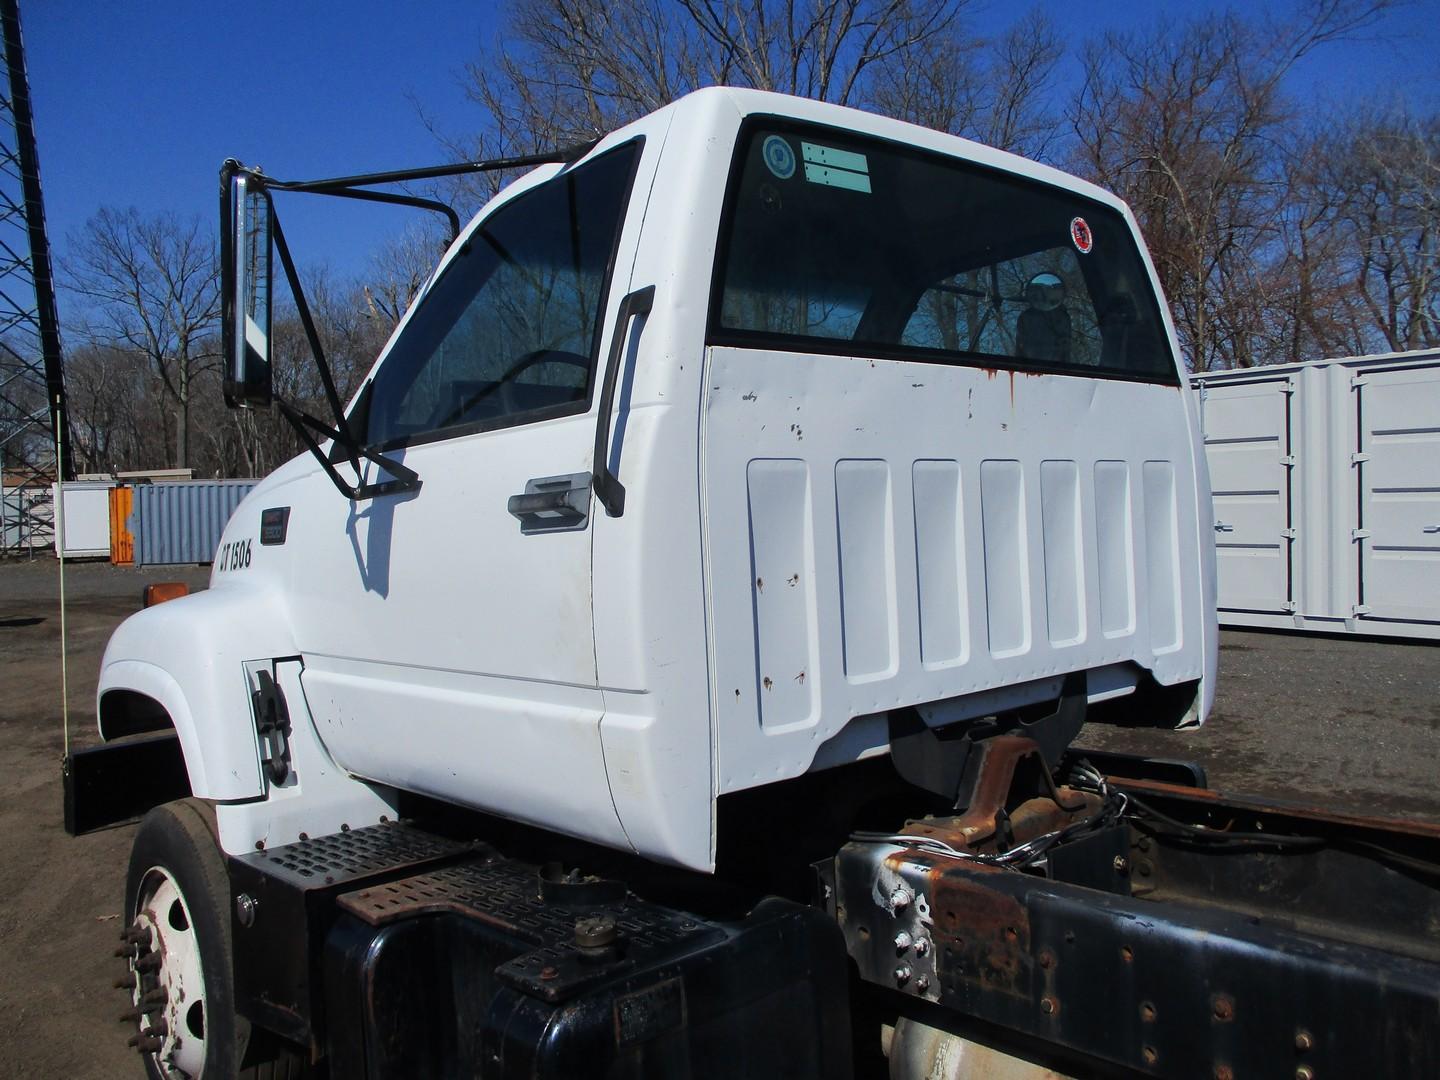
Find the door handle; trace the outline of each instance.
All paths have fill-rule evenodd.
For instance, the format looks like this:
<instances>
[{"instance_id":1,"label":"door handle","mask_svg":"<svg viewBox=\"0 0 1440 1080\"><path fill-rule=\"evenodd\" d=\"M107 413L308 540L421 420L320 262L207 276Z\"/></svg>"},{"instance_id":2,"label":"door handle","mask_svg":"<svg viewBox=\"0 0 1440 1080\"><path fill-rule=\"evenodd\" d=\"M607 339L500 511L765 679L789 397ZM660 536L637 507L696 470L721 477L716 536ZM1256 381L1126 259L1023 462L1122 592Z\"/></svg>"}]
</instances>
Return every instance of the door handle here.
<instances>
[{"instance_id":1,"label":"door handle","mask_svg":"<svg viewBox=\"0 0 1440 1080\"><path fill-rule=\"evenodd\" d=\"M1440 525L1431 525L1422 527L1422 533L1429 534L1435 534L1440 533Z\"/></svg>"},{"instance_id":2,"label":"door handle","mask_svg":"<svg viewBox=\"0 0 1440 1080\"><path fill-rule=\"evenodd\" d=\"M507 502L507 511L520 521L522 534L583 529L588 520L591 483L591 473L575 473L529 480L523 493L510 496Z\"/></svg>"},{"instance_id":3,"label":"door handle","mask_svg":"<svg viewBox=\"0 0 1440 1080\"><path fill-rule=\"evenodd\" d=\"M1216 532L1234 532L1234 526L1226 523L1218 521L1214 523L1214 528Z\"/></svg>"},{"instance_id":4,"label":"door handle","mask_svg":"<svg viewBox=\"0 0 1440 1080\"><path fill-rule=\"evenodd\" d=\"M612 411L619 370L623 360L623 348L632 318L648 314L652 310L655 290L653 285L629 293L620 303L612 336L599 407L593 462L593 491L609 516L616 517L623 515L626 489L609 467L609 449Z\"/></svg>"}]
</instances>

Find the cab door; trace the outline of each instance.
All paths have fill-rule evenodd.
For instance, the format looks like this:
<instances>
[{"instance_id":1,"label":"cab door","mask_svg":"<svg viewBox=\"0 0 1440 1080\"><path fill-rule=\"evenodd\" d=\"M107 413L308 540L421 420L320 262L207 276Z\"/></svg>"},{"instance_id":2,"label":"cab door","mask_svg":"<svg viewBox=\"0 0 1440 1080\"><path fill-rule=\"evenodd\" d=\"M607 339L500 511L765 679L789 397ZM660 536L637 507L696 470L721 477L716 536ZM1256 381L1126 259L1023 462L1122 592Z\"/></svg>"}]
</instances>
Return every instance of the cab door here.
<instances>
[{"instance_id":1,"label":"cab door","mask_svg":"<svg viewBox=\"0 0 1440 1080\"><path fill-rule=\"evenodd\" d=\"M377 368L361 409L370 444L419 474L420 489L351 503L319 486L291 515L315 514L293 582L295 635L304 657L306 698L327 745L341 767L366 778L618 845L625 841L611 803L598 732L604 704L596 676L591 597L591 541L594 514L604 512L591 495L591 472L602 364L624 294L657 146L631 135L577 164L530 179L473 227L410 315Z\"/></svg>"}]
</instances>

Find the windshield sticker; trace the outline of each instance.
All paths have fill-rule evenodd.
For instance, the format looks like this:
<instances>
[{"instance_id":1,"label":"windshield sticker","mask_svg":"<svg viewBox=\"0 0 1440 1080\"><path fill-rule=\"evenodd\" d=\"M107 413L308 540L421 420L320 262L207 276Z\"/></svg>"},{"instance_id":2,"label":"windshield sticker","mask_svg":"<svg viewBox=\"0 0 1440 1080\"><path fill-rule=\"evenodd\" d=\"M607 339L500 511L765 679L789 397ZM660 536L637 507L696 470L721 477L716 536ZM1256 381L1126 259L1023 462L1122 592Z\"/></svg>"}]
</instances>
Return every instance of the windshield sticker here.
<instances>
[{"instance_id":1,"label":"windshield sticker","mask_svg":"<svg viewBox=\"0 0 1440 1080\"><path fill-rule=\"evenodd\" d=\"M867 158L862 154L806 142L801 142L802 154L805 164L805 176L807 181L828 186L840 187L868 194L871 190Z\"/></svg>"},{"instance_id":2,"label":"windshield sticker","mask_svg":"<svg viewBox=\"0 0 1440 1080\"><path fill-rule=\"evenodd\" d=\"M1081 217L1074 217L1070 224L1070 235L1076 249L1083 254L1088 254L1093 246L1093 235L1087 222Z\"/></svg>"},{"instance_id":3,"label":"windshield sticker","mask_svg":"<svg viewBox=\"0 0 1440 1080\"><path fill-rule=\"evenodd\" d=\"M765 163L773 175L782 180L787 180L794 175L796 163L792 147L779 135L770 135L763 142L762 155Z\"/></svg>"}]
</instances>

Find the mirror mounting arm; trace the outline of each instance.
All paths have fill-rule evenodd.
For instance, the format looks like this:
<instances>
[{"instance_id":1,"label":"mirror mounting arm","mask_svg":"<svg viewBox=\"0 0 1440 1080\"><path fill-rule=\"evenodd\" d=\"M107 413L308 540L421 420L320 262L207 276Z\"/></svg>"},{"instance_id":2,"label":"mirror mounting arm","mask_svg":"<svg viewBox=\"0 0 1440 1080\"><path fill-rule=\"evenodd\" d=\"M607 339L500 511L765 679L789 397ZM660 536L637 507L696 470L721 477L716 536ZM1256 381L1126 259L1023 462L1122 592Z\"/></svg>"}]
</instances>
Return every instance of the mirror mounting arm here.
<instances>
[{"instance_id":1,"label":"mirror mounting arm","mask_svg":"<svg viewBox=\"0 0 1440 1080\"><path fill-rule=\"evenodd\" d=\"M399 462L355 443L345 444L345 437L337 430L291 405L277 396L274 401L281 414L292 426L303 443L320 464L339 492L350 501L357 501L385 495L418 490L422 482L417 473ZM316 437L316 433L344 446L355 462L357 480L363 481L352 485L338 471L322 450ZM357 457L363 457L391 474L393 479L377 483L364 483Z\"/></svg>"},{"instance_id":2,"label":"mirror mounting arm","mask_svg":"<svg viewBox=\"0 0 1440 1080\"><path fill-rule=\"evenodd\" d=\"M493 159L462 162L424 168L348 176L306 181L284 181L264 177L265 186L275 190L326 195L409 206L440 213L448 219L451 243L458 238L462 226L454 208L442 202L414 195L362 190L375 185L400 183L462 175L534 167L541 164L554 163L570 164L582 157L597 145L601 139L597 138L550 152Z\"/></svg>"},{"instance_id":3,"label":"mirror mounting arm","mask_svg":"<svg viewBox=\"0 0 1440 1080\"><path fill-rule=\"evenodd\" d=\"M350 427L329 366L302 287L277 216L272 219L273 237L312 355L321 378L328 405L336 420L335 437L344 448L353 468L360 474L360 465L358 455L359 443Z\"/></svg>"}]
</instances>

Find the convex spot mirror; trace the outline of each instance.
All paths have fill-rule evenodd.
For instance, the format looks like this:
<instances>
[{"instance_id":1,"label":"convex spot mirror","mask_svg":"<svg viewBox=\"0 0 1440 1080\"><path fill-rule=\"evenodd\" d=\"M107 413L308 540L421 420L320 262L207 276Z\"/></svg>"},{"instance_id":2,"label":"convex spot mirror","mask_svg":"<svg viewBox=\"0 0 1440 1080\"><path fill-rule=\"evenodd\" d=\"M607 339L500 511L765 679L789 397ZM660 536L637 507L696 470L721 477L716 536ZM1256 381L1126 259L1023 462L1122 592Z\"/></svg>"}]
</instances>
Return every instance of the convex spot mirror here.
<instances>
[{"instance_id":1,"label":"convex spot mirror","mask_svg":"<svg viewBox=\"0 0 1440 1080\"><path fill-rule=\"evenodd\" d=\"M273 208L260 179L243 171L235 161L226 161L221 174L222 337L225 362L224 393L230 407L269 406L273 396L271 356L273 233Z\"/></svg>"}]
</instances>

